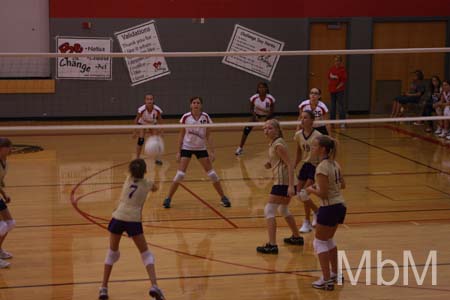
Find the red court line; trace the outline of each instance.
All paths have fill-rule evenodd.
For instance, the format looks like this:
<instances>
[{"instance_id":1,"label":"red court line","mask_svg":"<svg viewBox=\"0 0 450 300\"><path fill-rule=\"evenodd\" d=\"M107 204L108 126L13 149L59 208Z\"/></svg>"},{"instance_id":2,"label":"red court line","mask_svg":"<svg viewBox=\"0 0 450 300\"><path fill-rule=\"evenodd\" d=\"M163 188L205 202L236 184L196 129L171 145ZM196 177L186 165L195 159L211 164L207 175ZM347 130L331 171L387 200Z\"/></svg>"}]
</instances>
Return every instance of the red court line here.
<instances>
[{"instance_id":1,"label":"red court line","mask_svg":"<svg viewBox=\"0 0 450 300\"><path fill-rule=\"evenodd\" d=\"M210 209L216 214L228 223L233 227L236 228L238 228L238 226L225 216L212 206L204 200L201 197L194 193L191 189L187 188L184 184L180 183L180 186L183 188L198 200L203 204Z\"/></svg>"}]
</instances>

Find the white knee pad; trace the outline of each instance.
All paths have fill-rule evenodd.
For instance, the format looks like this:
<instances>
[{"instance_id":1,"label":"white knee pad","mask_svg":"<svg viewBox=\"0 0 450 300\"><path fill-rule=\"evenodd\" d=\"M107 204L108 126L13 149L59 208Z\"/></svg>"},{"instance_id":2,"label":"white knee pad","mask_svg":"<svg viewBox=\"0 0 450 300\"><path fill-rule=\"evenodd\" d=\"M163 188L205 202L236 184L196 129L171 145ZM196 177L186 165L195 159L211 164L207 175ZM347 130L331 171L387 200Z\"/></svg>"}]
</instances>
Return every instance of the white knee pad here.
<instances>
[{"instance_id":1,"label":"white knee pad","mask_svg":"<svg viewBox=\"0 0 450 300\"><path fill-rule=\"evenodd\" d=\"M268 203L267 203L264 210L265 217L266 219L275 218L277 210L277 208L279 205L280 204Z\"/></svg>"},{"instance_id":2,"label":"white knee pad","mask_svg":"<svg viewBox=\"0 0 450 300\"><path fill-rule=\"evenodd\" d=\"M147 250L143 252L142 251L141 256L142 260L144 264L144 266L146 266L150 264L154 264L154 257L151 251L149 250Z\"/></svg>"},{"instance_id":3,"label":"white knee pad","mask_svg":"<svg viewBox=\"0 0 450 300\"><path fill-rule=\"evenodd\" d=\"M7 228L7 232L9 232L15 227L16 223L17 222L13 219L9 220L6 221Z\"/></svg>"},{"instance_id":4,"label":"white knee pad","mask_svg":"<svg viewBox=\"0 0 450 300\"><path fill-rule=\"evenodd\" d=\"M279 212L281 216L285 217L285 218L291 215L290 211L289 210L288 205L286 205L282 204L284 205L279 205L278 208L278 212Z\"/></svg>"},{"instance_id":5,"label":"white knee pad","mask_svg":"<svg viewBox=\"0 0 450 300\"><path fill-rule=\"evenodd\" d=\"M313 241L313 246L315 250L316 253L319 254L324 252L328 252L329 250L328 245L328 241L320 240L315 238Z\"/></svg>"},{"instance_id":6,"label":"white knee pad","mask_svg":"<svg viewBox=\"0 0 450 300\"><path fill-rule=\"evenodd\" d=\"M114 263L118 261L120 257L120 251L114 251L110 249L109 248L106 256L105 263L107 265L114 265Z\"/></svg>"},{"instance_id":7,"label":"white knee pad","mask_svg":"<svg viewBox=\"0 0 450 300\"><path fill-rule=\"evenodd\" d=\"M305 202L309 200L309 196L305 189L301 189L301 191L297 193L297 197L298 196L300 201Z\"/></svg>"},{"instance_id":8,"label":"white knee pad","mask_svg":"<svg viewBox=\"0 0 450 300\"><path fill-rule=\"evenodd\" d=\"M173 182L177 182L178 183L182 181L183 180L185 176L185 172L180 171L178 170L173 180Z\"/></svg>"},{"instance_id":9,"label":"white knee pad","mask_svg":"<svg viewBox=\"0 0 450 300\"><path fill-rule=\"evenodd\" d=\"M334 239L330 239L327 241L328 245L328 249L330 250L336 247L336 243L335 243Z\"/></svg>"},{"instance_id":10,"label":"white knee pad","mask_svg":"<svg viewBox=\"0 0 450 300\"><path fill-rule=\"evenodd\" d=\"M0 221L0 236L4 236L8 231L8 227L6 222L4 221Z\"/></svg>"},{"instance_id":11,"label":"white knee pad","mask_svg":"<svg viewBox=\"0 0 450 300\"><path fill-rule=\"evenodd\" d=\"M220 180L218 175L217 174L214 169L212 170L210 170L207 174L207 175L213 183L214 182L218 182Z\"/></svg>"}]
</instances>

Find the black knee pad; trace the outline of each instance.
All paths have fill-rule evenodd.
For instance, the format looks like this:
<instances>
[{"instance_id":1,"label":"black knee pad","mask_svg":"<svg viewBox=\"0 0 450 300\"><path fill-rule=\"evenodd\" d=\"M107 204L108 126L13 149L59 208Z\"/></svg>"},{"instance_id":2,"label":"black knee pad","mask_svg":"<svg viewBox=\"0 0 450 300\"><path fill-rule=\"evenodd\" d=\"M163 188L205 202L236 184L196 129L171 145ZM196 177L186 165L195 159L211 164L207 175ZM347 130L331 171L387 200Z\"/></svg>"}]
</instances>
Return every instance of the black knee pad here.
<instances>
[{"instance_id":1,"label":"black knee pad","mask_svg":"<svg viewBox=\"0 0 450 300\"><path fill-rule=\"evenodd\" d=\"M244 133L245 135L249 135L252 130L253 127L245 127L244 129Z\"/></svg>"},{"instance_id":2,"label":"black knee pad","mask_svg":"<svg viewBox=\"0 0 450 300\"><path fill-rule=\"evenodd\" d=\"M142 146L144 143L144 138L138 138L137 145Z\"/></svg>"}]
</instances>

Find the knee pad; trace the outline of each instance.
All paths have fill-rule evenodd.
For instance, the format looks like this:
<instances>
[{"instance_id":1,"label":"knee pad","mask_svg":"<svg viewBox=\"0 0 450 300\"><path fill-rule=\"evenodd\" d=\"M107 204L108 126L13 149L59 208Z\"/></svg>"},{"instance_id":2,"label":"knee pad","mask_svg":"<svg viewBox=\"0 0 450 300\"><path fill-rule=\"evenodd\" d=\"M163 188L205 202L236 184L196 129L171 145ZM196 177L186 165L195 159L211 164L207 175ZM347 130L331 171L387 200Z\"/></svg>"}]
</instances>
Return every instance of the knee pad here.
<instances>
[{"instance_id":1,"label":"knee pad","mask_svg":"<svg viewBox=\"0 0 450 300\"><path fill-rule=\"evenodd\" d=\"M145 138L140 138L142 137L138 138L137 143L138 146L142 146L143 145L145 140L143 139Z\"/></svg>"},{"instance_id":2,"label":"knee pad","mask_svg":"<svg viewBox=\"0 0 450 300\"><path fill-rule=\"evenodd\" d=\"M7 228L7 232L10 232L15 226L16 225L16 221L13 219L5 221Z\"/></svg>"},{"instance_id":3,"label":"knee pad","mask_svg":"<svg viewBox=\"0 0 450 300\"><path fill-rule=\"evenodd\" d=\"M291 215L291 214L289 210L288 205L285 205L283 204L278 206L278 212L279 212L281 216L285 217L285 218Z\"/></svg>"},{"instance_id":4,"label":"knee pad","mask_svg":"<svg viewBox=\"0 0 450 300\"><path fill-rule=\"evenodd\" d=\"M144 264L144 266L146 266L150 264L154 264L154 257L151 251L149 250L147 250L143 252L142 251L141 256L142 260Z\"/></svg>"},{"instance_id":5,"label":"knee pad","mask_svg":"<svg viewBox=\"0 0 450 300\"><path fill-rule=\"evenodd\" d=\"M245 136L246 135L249 135L252 130L252 127L247 127L249 126L245 127L243 132Z\"/></svg>"},{"instance_id":6,"label":"knee pad","mask_svg":"<svg viewBox=\"0 0 450 300\"><path fill-rule=\"evenodd\" d=\"M8 227L5 221L0 221L0 236L4 236L8 231L7 229Z\"/></svg>"},{"instance_id":7,"label":"knee pad","mask_svg":"<svg viewBox=\"0 0 450 300\"><path fill-rule=\"evenodd\" d=\"M210 170L207 174L207 175L213 183L214 182L218 182L220 180L219 177L215 171L216 170Z\"/></svg>"},{"instance_id":8,"label":"knee pad","mask_svg":"<svg viewBox=\"0 0 450 300\"><path fill-rule=\"evenodd\" d=\"M178 183L182 181L183 180L185 176L185 172L180 171L178 170L173 180L173 182L177 182Z\"/></svg>"},{"instance_id":9,"label":"knee pad","mask_svg":"<svg viewBox=\"0 0 450 300\"><path fill-rule=\"evenodd\" d=\"M328 241L320 240L315 238L313 241L313 246L316 253L318 254L322 253L330 251L329 250L328 245Z\"/></svg>"},{"instance_id":10,"label":"knee pad","mask_svg":"<svg viewBox=\"0 0 450 300\"><path fill-rule=\"evenodd\" d=\"M334 239L330 239L327 241L328 245L328 249L330 250L336 247L336 243L335 243Z\"/></svg>"},{"instance_id":11,"label":"knee pad","mask_svg":"<svg viewBox=\"0 0 450 300\"><path fill-rule=\"evenodd\" d=\"M109 248L106 256L105 263L107 265L114 265L114 263L118 261L120 257L120 251L114 251L110 249Z\"/></svg>"},{"instance_id":12,"label":"knee pad","mask_svg":"<svg viewBox=\"0 0 450 300\"><path fill-rule=\"evenodd\" d=\"M277 209L279 205L280 204L268 203L267 203L264 210L264 214L266 219L275 218Z\"/></svg>"}]
</instances>

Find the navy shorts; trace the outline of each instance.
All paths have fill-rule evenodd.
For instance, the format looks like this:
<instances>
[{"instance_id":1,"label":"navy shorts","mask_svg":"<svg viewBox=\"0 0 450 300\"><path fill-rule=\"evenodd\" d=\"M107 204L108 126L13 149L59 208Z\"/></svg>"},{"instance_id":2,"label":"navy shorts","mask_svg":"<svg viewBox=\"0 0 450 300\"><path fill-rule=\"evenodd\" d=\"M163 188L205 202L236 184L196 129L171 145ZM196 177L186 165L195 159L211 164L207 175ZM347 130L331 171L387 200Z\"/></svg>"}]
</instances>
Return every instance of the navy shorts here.
<instances>
[{"instance_id":1,"label":"navy shorts","mask_svg":"<svg viewBox=\"0 0 450 300\"><path fill-rule=\"evenodd\" d=\"M180 152L180 156L183 157L191 158L193 154L195 155L197 159L208 157L209 157L208 152L207 150L188 150L182 149Z\"/></svg>"},{"instance_id":2,"label":"navy shorts","mask_svg":"<svg viewBox=\"0 0 450 300\"><path fill-rule=\"evenodd\" d=\"M315 174L316 167L310 163L309 162L305 162L299 172L298 176L298 180L305 181L306 181L309 179L314 181L315 177L314 178Z\"/></svg>"},{"instance_id":3,"label":"navy shorts","mask_svg":"<svg viewBox=\"0 0 450 300\"><path fill-rule=\"evenodd\" d=\"M326 226L334 227L338 224L343 224L346 214L346 208L342 203L338 203L340 204L336 204L327 206L320 206L318 212L317 219L317 223Z\"/></svg>"},{"instance_id":4,"label":"navy shorts","mask_svg":"<svg viewBox=\"0 0 450 300\"><path fill-rule=\"evenodd\" d=\"M318 127L313 128L318 131L322 134L325 135L329 135L328 131L326 127L327 126L322 126Z\"/></svg>"},{"instance_id":5,"label":"navy shorts","mask_svg":"<svg viewBox=\"0 0 450 300\"><path fill-rule=\"evenodd\" d=\"M270 194L273 195L287 197L291 197L289 196L288 195L288 185L273 185ZM296 190L296 187L294 187L294 190Z\"/></svg>"},{"instance_id":6,"label":"navy shorts","mask_svg":"<svg viewBox=\"0 0 450 300\"><path fill-rule=\"evenodd\" d=\"M112 233L121 235L124 231L125 232L127 233L129 237L137 236L138 235L143 234L143 230L142 223L140 222L130 222L118 220L114 218L112 218L108 226L108 230Z\"/></svg>"},{"instance_id":7,"label":"navy shorts","mask_svg":"<svg viewBox=\"0 0 450 300\"><path fill-rule=\"evenodd\" d=\"M1 198L0 199L0 211L2 211L8 208L7 207L7 206L5 201Z\"/></svg>"},{"instance_id":8,"label":"navy shorts","mask_svg":"<svg viewBox=\"0 0 450 300\"><path fill-rule=\"evenodd\" d=\"M395 98L395 101L399 102L400 104L417 103L419 102L420 98L421 97L413 96L399 96Z\"/></svg>"}]
</instances>

